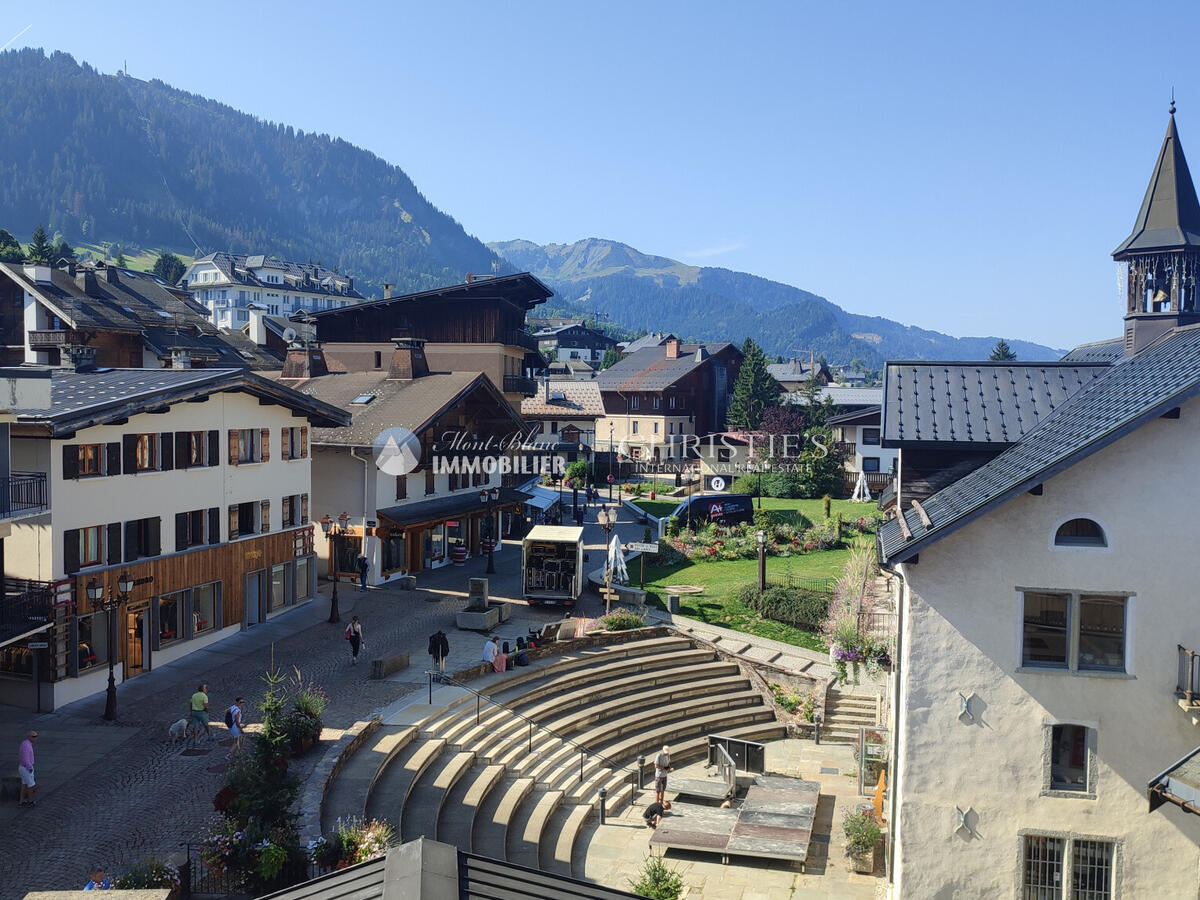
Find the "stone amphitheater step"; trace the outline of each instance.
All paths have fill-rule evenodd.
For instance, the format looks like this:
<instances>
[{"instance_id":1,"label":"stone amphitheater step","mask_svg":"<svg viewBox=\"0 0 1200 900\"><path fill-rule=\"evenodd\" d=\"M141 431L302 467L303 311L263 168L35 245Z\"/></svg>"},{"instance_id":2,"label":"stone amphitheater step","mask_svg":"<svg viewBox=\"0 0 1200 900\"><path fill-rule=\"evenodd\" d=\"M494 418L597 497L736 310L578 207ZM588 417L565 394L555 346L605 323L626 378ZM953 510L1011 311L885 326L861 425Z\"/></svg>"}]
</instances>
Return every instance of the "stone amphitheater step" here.
<instances>
[{"instance_id":1,"label":"stone amphitheater step","mask_svg":"<svg viewBox=\"0 0 1200 900\"><path fill-rule=\"evenodd\" d=\"M591 805L570 803L564 800L553 813L542 832L539 854L539 866L542 870L570 877L572 876L572 858L575 842L585 823L595 815L598 820L598 815Z\"/></svg>"},{"instance_id":2,"label":"stone amphitheater step","mask_svg":"<svg viewBox=\"0 0 1200 900\"><path fill-rule=\"evenodd\" d=\"M399 835L401 830L403 806L413 785L425 771L439 757L447 745L444 739L415 740L392 757L379 773L366 796L365 804L367 816L389 822Z\"/></svg>"},{"instance_id":3,"label":"stone amphitheater step","mask_svg":"<svg viewBox=\"0 0 1200 900\"><path fill-rule=\"evenodd\" d=\"M444 754L428 767L413 784L404 803L401 818L401 840L406 842L426 836L432 840L441 840L438 834L438 822L443 803L448 793L476 762L475 752L465 751L450 755Z\"/></svg>"},{"instance_id":4,"label":"stone amphitheater step","mask_svg":"<svg viewBox=\"0 0 1200 900\"><path fill-rule=\"evenodd\" d=\"M473 853L495 859L505 859L507 833L515 812L526 796L533 790L534 783L532 778L517 778L506 774L485 796L476 813L474 820L472 840Z\"/></svg>"},{"instance_id":5,"label":"stone amphitheater step","mask_svg":"<svg viewBox=\"0 0 1200 900\"><path fill-rule=\"evenodd\" d=\"M539 867L540 846L544 830L563 798L564 792L537 788L526 796L515 813L513 825L509 827L506 840L506 861L535 869Z\"/></svg>"},{"instance_id":6,"label":"stone amphitheater step","mask_svg":"<svg viewBox=\"0 0 1200 900\"><path fill-rule=\"evenodd\" d=\"M490 791L500 782L504 774L504 767L476 761L472 767L448 793L441 807L437 828L438 840L451 844L466 852L473 852L473 831L476 815Z\"/></svg>"},{"instance_id":7,"label":"stone amphitheater step","mask_svg":"<svg viewBox=\"0 0 1200 900\"><path fill-rule=\"evenodd\" d=\"M411 746L418 730L413 726L383 726L352 755L333 781L321 807L321 826L323 834L331 832L339 818L362 817L366 812L365 801L382 769L391 760Z\"/></svg>"}]
</instances>

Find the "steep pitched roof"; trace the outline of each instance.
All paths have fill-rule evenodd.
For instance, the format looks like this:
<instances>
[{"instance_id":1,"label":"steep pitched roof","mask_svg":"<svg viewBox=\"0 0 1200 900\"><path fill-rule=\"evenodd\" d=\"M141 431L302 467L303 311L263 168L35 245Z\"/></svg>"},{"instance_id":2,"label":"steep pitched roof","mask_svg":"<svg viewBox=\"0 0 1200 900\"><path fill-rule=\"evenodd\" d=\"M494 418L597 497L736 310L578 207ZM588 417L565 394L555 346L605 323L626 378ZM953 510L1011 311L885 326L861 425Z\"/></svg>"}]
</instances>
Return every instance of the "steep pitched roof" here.
<instances>
[{"instance_id":1,"label":"steep pitched roof","mask_svg":"<svg viewBox=\"0 0 1200 900\"><path fill-rule=\"evenodd\" d=\"M1120 362L1124 355L1124 337L1119 337L1102 341L1087 343L1078 346L1072 349L1061 358L1060 362L1092 363L1099 364Z\"/></svg>"},{"instance_id":2,"label":"steep pitched roof","mask_svg":"<svg viewBox=\"0 0 1200 900\"><path fill-rule=\"evenodd\" d=\"M667 358L665 346L651 346L633 353L599 374L596 379L602 391L653 391L665 389L707 362L709 358L731 348L740 355L740 351L730 342L693 345L680 345L677 358Z\"/></svg>"},{"instance_id":3,"label":"steep pitched roof","mask_svg":"<svg viewBox=\"0 0 1200 900\"><path fill-rule=\"evenodd\" d=\"M1122 363L1103 368L1094 379L1066 400L1016 443L982 466L927 499L922 506L930 522L927 526L917 510L902 511L910 536L905 535L897 520L888 521L879 531L878 546L882 561L897 563L1082 460L1165 413L1200 394L1200 326L1181 327Z\"/></svg>"},{"instance_id":4,"label":"steep pitched roof","mask_svg":"<svg viewBox=\"0 0 1200 900\"><path fill-rule=\"evenodd\" d=\"M1131 254L1148 251L1190 248L1200 249L1200 205L1177 132L1172 104L1166 135L1153 173L1132 231L1128 238L1113 251L1114 258L1121 259Z\"/></svg>"},{"instance_id":5,"label":"steep pitched roof","mask_svg":"<svg viewBox=\"0 0 1200 900\"><path fill-rule=\"evenodd\" d=\"M521 416L551 417L556 416L564 418L577 417L599 417L605 415L599 385L595 380L590 381L555 381L550 383L548 399L544 385L540 386L537 395L523 399L521 405Z\"/></svg>"},{"instance_id":6,"label":"steep pitched roof","mask_svg":"<svg viewBox=\"0 0 1200 900\"><path fill-rule=\"evenodd\" d=\"M1047 417L1068 398L1105 371L1106 366L1056 362L945 362L904 361L887 363L884 373L882 435L884 447L932 445L944 446L997 445L1013 443Z\"/></svg>"},{"instance_id":7,"label":"steep pitched roof","mask_svg":"<svg viewBox=\"0 0 1200 900\"><path fill-rule=\"evenodd\" d=\"M419 292L368 301L343 307L310 313L317 320L350 312L356 313L365 308L433 299L448 301L501 298L528 310L553 296L553 291L529 272L486 278L478 278L473 281Z\"/></svg>"},{"instance_id":8,"label":"steep pitched roof","mask_svg":"<svg viewBox=\"0 0 1200 900\"><path fill-rule=\"evenodd\" d=\"M675 337L671 333L661 332L654 332L627 343L623 350L627 354L632 354L644 349L663 345L669 339Z\"/></svg>"},{"instance_id":9,"label":"steep pitched roof","mask_svg":"<svg viewBox=\"0 0 1200 900\"><path fill-rule=\"evenodd\" d=\"M298 292L342 297L350 299L362 299L363 295L353 288L352 278L316 264L285 261L262 255L249 256L224 252L215 252L195 260L185 273L185 277L197 264L212 263L231 283L276 290L282 287ZM284 285L262 281L253 272L261 268L268 268L283 273Z\"/></svg>"}]
</instances>

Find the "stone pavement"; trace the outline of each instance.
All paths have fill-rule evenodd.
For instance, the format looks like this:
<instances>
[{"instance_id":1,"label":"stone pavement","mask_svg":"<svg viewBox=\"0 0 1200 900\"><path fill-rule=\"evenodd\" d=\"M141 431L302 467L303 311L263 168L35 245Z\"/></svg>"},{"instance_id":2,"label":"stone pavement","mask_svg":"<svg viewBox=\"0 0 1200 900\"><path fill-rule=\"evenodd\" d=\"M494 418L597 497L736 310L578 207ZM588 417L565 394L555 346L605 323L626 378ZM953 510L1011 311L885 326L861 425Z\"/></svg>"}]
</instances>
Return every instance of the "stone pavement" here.
<instances>
[{"instance_id":1,"label":"stone pavement","mask_svg":"<svg viewBox=\"0 0 1200 900\"><path fill-rule=\"evenodd\" d=\"M669 849L664 855L665 862L683 876L689 900L775 900L779 898L872 898L885 895L882 850L877 854L875 875L857 875L850 870L841 823L843 812L871 799L857 795L856 780L842 773L855 771L851 748L844 745L815 744L808 739L787 739L766 743L767 771L819 781L821 789L806 872L785 861L732 857L729 865L723 865L719 856ZM647 788L636 797L633 804L580 838L576 848L576 863L582 863L586 878L609 886L627 888L636 877L650 851L650 829L643 824L642 814L654 793ZM705 778L703 762L676 771L678 777Z\"/></svg>"}]
</instances>

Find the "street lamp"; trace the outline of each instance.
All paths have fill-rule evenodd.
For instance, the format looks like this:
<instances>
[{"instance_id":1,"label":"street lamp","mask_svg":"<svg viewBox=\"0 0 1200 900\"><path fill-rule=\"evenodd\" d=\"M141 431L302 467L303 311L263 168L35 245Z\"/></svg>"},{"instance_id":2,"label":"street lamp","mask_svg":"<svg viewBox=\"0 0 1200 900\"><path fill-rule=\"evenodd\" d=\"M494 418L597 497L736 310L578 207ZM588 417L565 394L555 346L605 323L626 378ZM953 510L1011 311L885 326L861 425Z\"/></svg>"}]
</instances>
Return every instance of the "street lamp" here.
<instances>
[{"instance_id":1,"label":"street lamp","mask_svg":"<svg viewBox=\"0 0 1200 900\"><path fill-rule=\"evenodd\" d=\"M766 573L766 560L765 541L766 537L764 532L760 530L756 535L758 547L758 589L760 596L765 591Z\"/></svg>"},{"instance_id":2,"label":"street lamp","mask_svg":"<svg viewBox=\"0 0 1200 900\"><path fill-rule=\"evenodd\" d=\"M615 510L609 507L602 507L598 514L597 520L605 535L605 591L606 615L610 611L611 597L611 563L608 545L608 536L616 524L617 514Z\"/></svg>"},{"instance_id":3,"label":"street lamp","mask_svg":"<svg viewBox=\"0 0 1200 900\"><path fill-rule=\"evenodd\" d=\"M127 602L134 586L134 581L127 571L119 575L117 582L118 593L114 595L110 588L106 594L104 587L97 579L93 578L87 584L85 590L94 611L102 611L108 614L107 631L107 642L109 670L105 710L102 718L108 721L113 721L117 718L116 707L117 700L114 669L116 652L115 647L115 623L113 616L122 605Z\"/></svg>"},{"instance_id":4,"label":"street lamp","mask_svg":"<svg viewBox=\"0 0 1200 900\"><path fill-rule=\"evenodd\" d=\"M484 537L487 544L488 561L486 570L486 574L495 574L493 555L495 540L492 536L494 504L499 500L500 492L499 487L494 487L489 490L484 488L479 494L480 502L485 505L486 517L483 524Z\"/></svg>"},{"instance_id":5,"label":"street lamp","mask_svg":"<svg viewBox=\"0 0 1200 900\"><path fill-rule=\"evenodd\" d=\"M338 574L336 568L336 561L335 546L337 538L347 533L350 516L344 511L335 521L329 514L325 514L320 520L321 528L327 539L329 570L333 583L331 598L330 616L327 621L331 623L340 623L338 588Z\"/></svg>"}]
</instances>

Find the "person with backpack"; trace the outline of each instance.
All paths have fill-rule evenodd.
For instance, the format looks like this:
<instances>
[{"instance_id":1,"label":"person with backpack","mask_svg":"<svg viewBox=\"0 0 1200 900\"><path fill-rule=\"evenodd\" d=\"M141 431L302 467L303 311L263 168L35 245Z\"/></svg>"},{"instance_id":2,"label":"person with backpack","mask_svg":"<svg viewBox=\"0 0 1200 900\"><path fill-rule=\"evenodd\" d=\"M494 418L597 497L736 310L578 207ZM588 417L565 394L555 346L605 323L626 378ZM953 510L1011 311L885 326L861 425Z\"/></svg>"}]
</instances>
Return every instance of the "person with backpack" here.
<instances>
[{"instance_id":1,"label":"person with backpack","mask_svg":"<svg viewBox=\"0 0 1200 900\"><path fill-rule=\"evenodd\" d=\"M358 558L358 570L360 578L360 585L359 590L365 592L367 589L367 579L370 566L368 559L364 554L360 554Z\"/></svg>"},{"instance_id":2,"label":"person with backpack","mask_svg":"<svg viewBox=\"0 0 1200 900\"><path fill-rule=\"evenodd\" d=\"M445 661L449 651L449 646L448 639L444 632L440 630L429 637L428 652L433 661L432 667L443 673L445 672Z\"/></svg>"},{"instance_id":3,"label":"person with backpack","mask_svg":"<svg viewBox=\"0 0 1200 900\"><path fill-rule=\"evenodd\" d=\"M359 652L365 645L362 628L357 615L354 615L350 624L347 627L345 636L346 640L350 642L351 658L352 665L356 665Z\"/></svg>"},{"instance_id":4,"label":"person with backpack","mask_svg":"<svg viewBox=\"0 0 1200 900\"><path fill-rule=\"evenodd\" d=\"M227 758L232 759L241 752L243 735L242 714L242 707L244 703L244 698L239 696L231 706L225 712L225 723L234 741Z\"/></svg>"}]
</instances>

